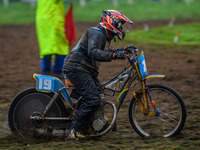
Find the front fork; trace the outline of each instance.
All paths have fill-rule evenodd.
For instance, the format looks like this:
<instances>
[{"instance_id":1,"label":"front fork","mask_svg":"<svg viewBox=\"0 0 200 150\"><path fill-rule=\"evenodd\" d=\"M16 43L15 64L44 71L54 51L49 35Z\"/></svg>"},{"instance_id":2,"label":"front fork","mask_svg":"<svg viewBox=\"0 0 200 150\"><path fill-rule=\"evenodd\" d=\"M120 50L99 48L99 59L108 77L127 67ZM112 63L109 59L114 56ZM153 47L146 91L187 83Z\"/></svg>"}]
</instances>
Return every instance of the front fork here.
<instances>
[{"instance_id":1,"label":"front fork","mask_svg":"<svg viewBox=\"0 0 200 150\"><path fill-rule=\"evenodd\" d=\"M156 102L154 100L148 87L147 89L147 93L151 102L152 107L154 108L155 112L150 112L149 111L148 116L159 116L160 114L160 110L158 109L157 108Z\"/></svg>"},{"instance_id":2,"label":"front fork","mask_svg":"<svg viewBox=\"0 0 200 150\"><path fill-rule=\"evenodd\" d=\"M143 109L144 113L143 111L144 115L148 115L149 109L148 101L147 98L146 85L145 81L141 81L142 92L144 103L143 107L144 105L144 111Z\"/></svg>"},{"instance_id":3,"label":"front fork","mask_svg":"<svg viewBox=\"0 0 200 150\"><path fill-rule=\"evenodd\" d=\"M156 103L153 98L149 89L149 88L146 87L146 85L145 81L141 81L141 86L142 88L140 92L138 93L142 92L143 99L143 103L141 100L142 99L137 97L139 96L135 93L134 92L134 96L136 100L137 101L139 106L141 110L145 116L159 116L160 114L160 110L157 109L157 107ZM149 103L148 99L149 99L151 104L155 111L153 112L149 111Z\"/></svg>"}]
</instances>

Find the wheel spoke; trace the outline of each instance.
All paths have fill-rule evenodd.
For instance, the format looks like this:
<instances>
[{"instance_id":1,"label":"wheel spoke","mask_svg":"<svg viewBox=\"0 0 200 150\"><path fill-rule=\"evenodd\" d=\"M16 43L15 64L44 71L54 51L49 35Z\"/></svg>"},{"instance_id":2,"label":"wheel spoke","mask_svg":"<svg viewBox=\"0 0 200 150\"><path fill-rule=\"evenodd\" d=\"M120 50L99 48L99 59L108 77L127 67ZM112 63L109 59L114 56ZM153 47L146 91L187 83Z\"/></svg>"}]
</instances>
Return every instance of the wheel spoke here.
<instances>
[{"instance_id":1,"label":"wheel spoke","mask_svg":"<svg viewBox=\"0 0 200 150\"><path fill-rule=\"evenodd\" d=\"M170 115L166 113L162 112L162 115L164 115L170 119L171 120L175 122L177 122L179 121L175 119L176 117L172 115Z\"/></svg>"},{"instance_id":2,"label":"wheel spoke","mask_svg":"<svg viewBox=\"0 0 200 150\"><path fill-rule=\"evenodd\" d=\"M170 126L175 126L171 124L171 123L160 117L159 119L163 122L169 125Z\"/></svg>"}]
</instances>

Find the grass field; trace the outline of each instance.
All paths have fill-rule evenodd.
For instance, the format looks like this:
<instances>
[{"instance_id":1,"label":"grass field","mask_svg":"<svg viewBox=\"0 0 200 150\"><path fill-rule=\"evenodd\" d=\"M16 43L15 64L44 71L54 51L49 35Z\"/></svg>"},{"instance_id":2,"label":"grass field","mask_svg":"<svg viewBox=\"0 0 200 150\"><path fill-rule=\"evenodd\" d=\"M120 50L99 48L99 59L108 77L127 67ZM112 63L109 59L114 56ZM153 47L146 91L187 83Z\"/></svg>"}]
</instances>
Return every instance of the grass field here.
<instances>
[{"instance_id":1,"label":"grass field","mask_svg":"<svg viewBox=\"0 0 200 150\"><path fill-rule=\"evenodd\" d=\"M132 31L128 34L127 35L126 39L130 41L139 42L144 44L161 45L167 45L176 46L174 45L183 46L196 46L200 47L200 23L190 23L192 24L182 25L176 25L172 27L168 26L161 27L159 28L153 28L148 30L150 31L145 31L144 29ZM179 31L179 35L180 34L177 42L174 42L174 38Z\"/></svg>"},{"instance_id":2,"label":"grass field","mask_svg":"<svg viewBox=\"0 0 200 150\"><path fill-rule=\"evenodd\" d=\"M131 19L135 20L158 19L168 19L173 17L178 18L200 18L200 12L199 10L200 6L200 1L195 1L188 6L183 0L169 0L164 3L162 2L152 2L149 0L134 0L134 4L129 4L125 1L119 0L118 6L113 6L111 1L101 0L103 1L87 1L86 6L80 6L77 1L73 1L74 5L74 15L75 21L98 21L100 17L101 13L103 9L114 9L119 10L125 14ZM10 3L9 7L5 8L2 1L0 3L0 24L16 24L31 23L35 22L35 17L36 7L31 7L29 3L22 3L16 2ZM67 12L69 5L69 1L63 3Z\"/></svg>"},{"instance_id":3,"label":"grass field","mask_svg":"<svg viewBox=\"0 0 200 150\"><path fill-rule=\"evenodd\" d=\"M173 0L167 0L169 1L165 3L159 2L152 2L148 0L144 0L142 1L136 0L135 3L131 4L127 4L127 1L121 1L121 2L118 7L116 7L112 6L111 2L108 1L104 2L92 3L92 2L87 4L87 7L81 7L77 5L75 5L75 9L74 16L75 14L75 19L78 20L85 21L83 20L92 21L99 20L100 14L99 16L99 12L102 12L103 9L114 9L119 10L125 14L127 15L127 17L133 20L137 20L156 19L166 19L174 17L177 18L199 18L200 16L199 7L200 9L200 2L195 2L189 5L187 5L183 2L177 2Z\"/></svg>"}]
</instances>

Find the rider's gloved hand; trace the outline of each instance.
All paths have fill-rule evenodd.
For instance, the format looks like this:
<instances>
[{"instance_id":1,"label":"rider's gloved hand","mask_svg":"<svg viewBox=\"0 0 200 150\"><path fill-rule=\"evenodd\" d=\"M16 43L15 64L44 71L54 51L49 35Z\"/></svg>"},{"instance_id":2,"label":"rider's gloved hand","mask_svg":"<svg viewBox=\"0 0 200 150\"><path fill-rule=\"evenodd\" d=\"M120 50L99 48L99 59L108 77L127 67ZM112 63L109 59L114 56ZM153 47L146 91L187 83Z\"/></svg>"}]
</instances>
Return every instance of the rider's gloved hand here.
<instances>
[{"instance_id":1,"label":"rider's gloved hand","mask_svg":"<svg viewBox=\"0 0 200 150\"><path fill-rule=\"evenodd\" d=\"M112 56L114 56L111 58L116 59L126 59L126 54L124 52L120 51L115 51Z\"/></svg>"},{"instance_id":2,"label":"rider's gloved hand","mask_svg":"<svg viewBox=\"0 0 200 150\"><path fill-rule=\"evenodd\" d=\"M130 51L137 48L132 44L131 44L126 47L124 47L124 50L128 52L132 52Z\"/></svg>"}]
</instances>

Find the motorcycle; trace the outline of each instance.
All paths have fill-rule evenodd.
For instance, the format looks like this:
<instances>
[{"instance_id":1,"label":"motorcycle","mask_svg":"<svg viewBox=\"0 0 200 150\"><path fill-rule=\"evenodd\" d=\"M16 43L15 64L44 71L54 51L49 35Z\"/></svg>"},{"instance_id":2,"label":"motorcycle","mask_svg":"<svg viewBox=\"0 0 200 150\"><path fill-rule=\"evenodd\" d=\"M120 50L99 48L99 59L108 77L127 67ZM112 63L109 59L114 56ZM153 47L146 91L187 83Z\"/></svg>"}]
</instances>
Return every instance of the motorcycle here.
<instances>
[{"instance_id":1,"label":"motorcycle","mask_svg":"<svg viewBox=\"0 0 200 150\"><path fill-rule=\"evenodd\" d=\"M186 120L186 110L184 102L182 98L178 92L169 86L162 84L153 84L147 85L146 80L153 78L163 78L165 75L148 75L144 54L144 52L139 53L137 48L128 51L124 51L127 55L128 63L122 71L108 80L99 85L99 89L101 92L101 106L92 116L86 130L88 137L98 137L104 135L114 128L115 128L117 115L128 93L132 93L132 98L129 105L128 113L130 122L136 133L142 137L148 137L153 135L157 135L165 137L172 137L178 134L182 129ZM59 78L51 76L36 74L32 75L36 82L36 87L26 88L15 96L10 105L8 115L9 126L12 132L23 137L28 137L42 134L55 135L60 133L65 134L67 130L71 129L72 122L73 118L76 113L81 101L81 96L77 94L76 89L70 81L66 77L64 84ZM119 93L117 100L117 105L108 98L113 97L115 93ZM140 85L140 89L136 91L132 90L137 86L135 85ZM110 90L113 94L105 93Z\"/></svg>"}]
</instances>

